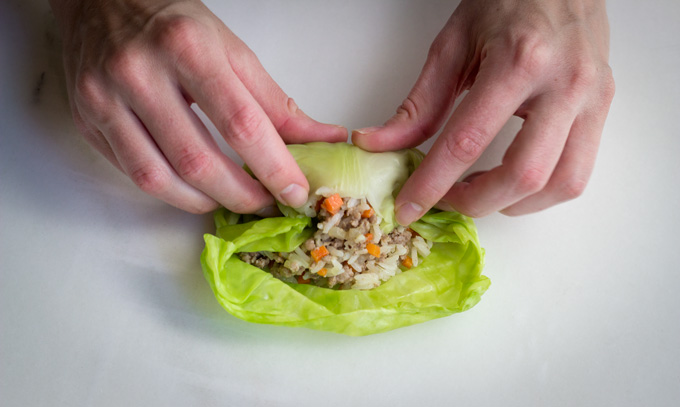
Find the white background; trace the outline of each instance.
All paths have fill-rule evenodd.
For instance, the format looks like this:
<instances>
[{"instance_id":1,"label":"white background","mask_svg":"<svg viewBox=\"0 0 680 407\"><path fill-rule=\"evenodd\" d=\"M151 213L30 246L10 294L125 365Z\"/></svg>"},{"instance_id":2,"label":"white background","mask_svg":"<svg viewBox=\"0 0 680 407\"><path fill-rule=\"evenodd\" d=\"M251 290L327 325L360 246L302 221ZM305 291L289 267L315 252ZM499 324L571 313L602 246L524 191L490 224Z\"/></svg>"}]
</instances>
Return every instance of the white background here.
<instances>
[{"instance_id":1,"label":"white background","mask_svg":"<svg viewBox=\"0 0 680 407\"><path fill-rule=\"evenodd\" d=\"M357 338L307 330L248 324L221 310L200 271L201 234L211 230L211 217L186 214L145 196L82 141L72 125L60 76L59 48L45 3L14 0L0 4L0 405L5 406L280 406L296 405L477 406L672 406L680 400L680 234L680 137L680 3L674 0L649 2L616 0L608 3L612 33L611 62L618 88L604 132L598 163L586 193L581 198L535 215L517 218L493 215L477 221L487 260L486 272L493 284L480 303L468 312L379 335ZM208 5L254 50L274 78L311 117L353 128L379 124L391 115L417 77L429 45L456 5L448 1L226 2L214 0ZM521 121L512 120L477 168L487 168L499 158Z\"/></svg>"}]
</instances>

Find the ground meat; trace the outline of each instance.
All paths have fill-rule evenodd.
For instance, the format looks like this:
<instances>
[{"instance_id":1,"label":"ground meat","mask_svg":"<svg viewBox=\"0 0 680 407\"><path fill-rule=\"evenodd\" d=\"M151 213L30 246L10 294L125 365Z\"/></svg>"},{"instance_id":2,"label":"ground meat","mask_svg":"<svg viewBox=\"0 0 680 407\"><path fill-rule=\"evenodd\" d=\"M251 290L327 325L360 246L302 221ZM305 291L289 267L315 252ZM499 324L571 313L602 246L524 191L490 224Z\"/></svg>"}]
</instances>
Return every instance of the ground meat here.
<instances>
[{"instance_id":1,"label":"ground meat","mask_svg":"<svg viewBox=\"0 0 680 407\"><path fill-rule=\"evenodd\" d=\"M332 216L324 207L321 207L318 212L317 216L319 221L322 222L324 222Z\"/></svg>"},{"instance_id":2,"label":"ground meat","mask_svg":"<svg viewBox=\"0 0 680 407\"><path fill-rule=\"evenodd\" d=\"M401 227L394 229L390 234L382 236L380 243L384 245L407 245L412 238L412 234L410 230L406 228Z\"/></svg>"},{"instance_id":3,"label":"ground meat","mask_svg":"<svg viewBox=\"0 0 680 407\"><path fill-rule=\"evenodd\" d=\"M273 276L280 279L285 278L293 277L295 275L289 268L285 267L281 264L276 264L272 265L270 271Z\"/></svg>"},{"instance_id":4,"label":"ground meat","mask_svg":"<svg viewBox=\"0 0 680 407\"><path fill-rule=\"evenodd\" d=\"M340 285L345 283L351 281L354 275L354 271L349 265L344 265L343 268L344 272L335 276L328 278L328 284L330 288L332 288L337 285Z\"/></svg>"},{"instance_id":5,"label":"ground meat","mask_svg":"<svg viewBox=\"0 0 680 407\"><path fill-rule=\"evenodd\" d=\"M302 265L296 262L289 262L287 266L293 274L298 275L303 269Z\"/></svg>"},{"instance_id":6,"label":"ground meat","mask_svg":"<svg viewBox=\"0 0 680 407\"><path fill-rule=\"evenodd\" d=\"M316 246L320 246L333 247L341 251L344 247L344 240L328 236L329 237L323 237L325 238L319 240L319 244Z\"/></svg>"},{"instance_id":7,"label":"ground meat","mask_svg":"<svg viewBox=\"0 0 680 407\"><path fill-rule=\"evenodd\" d=\"M361 232L363 234L365 234L369 232L371 228L371 226L376 220L375 216L374 216L370 218L363 218L359 223L357 227Z\"/></svg>"},{"instance_id":8,"label":"ground meat","mask_svg":"<svg viewBox=\"0 0 680 407\"><path fill-rule=\"evenodd\" d=\"M269 266L270 260L267 256L259 252L248 253L248 252L239 253L240 259L246 263L250 264L262 269Z\"/></svg>"},{"instance_id":9,"label":"ground meat","mask_svg":"<svg viewBox=\"0 0 680 407\"><path fill-rule=\"evenodd\" d=\"M277 263L283 263L285 262L285 258L283 257L278 253L271 253L272 256L274 261Z\"/></svg>"},{"instance_id":10,"label":"ground meat","mask_svg":"<svg viewBox=\"0 0 680 407\"><path fill-rule=\"evenodd\" d=\"M347 210L345 215L338 224L338 228L339 227L347 231L351 228L356 228L361 220L361 216L362 212L356 207Z\"/></svg>"},{"instance_id":11,"label":"ground meat","mask_svg":"<svg viewBox=\"0 0 680 407\"><path fill-rule=\"evenodd\" d=\"M409 257L413 247L412 240L415 235L410 229L400 226L387 235L382 235L377 243L381 247L380 257L377 258L366 252L367 241L356 241L359 236L375 232L374 227L378 227L378 216L374 214L368 218L361 217L368 204L363 200L351 208L347 208L348 199L344 198L339 212L342 216L332 228L327 223L333 216L323 207L317 209L318 225L315 225L314 235L302 243L297 253L260 252L252 253L240 253L239 256L244 262L269 271L275 277L286 282L293 283L300 282L300 276L303 276L304 282L318 286L339 289L371 289L374 285L368 277L357 280L357 276L369 273L376 274L382 282L400 272L399 267L404 272L406 265L396 264L394 260L386 260L400 249L399 262ZM324 245L328 252L314 263L312 252ZM324 226L333 231L333 236L323 232ZM325 276L338 272L335 267L342 263L340 274ZM345 230L346 238L338 238L344 234L336 229ZM355 269L347 264L350 260Z\"/></svg>"}]
</instances>

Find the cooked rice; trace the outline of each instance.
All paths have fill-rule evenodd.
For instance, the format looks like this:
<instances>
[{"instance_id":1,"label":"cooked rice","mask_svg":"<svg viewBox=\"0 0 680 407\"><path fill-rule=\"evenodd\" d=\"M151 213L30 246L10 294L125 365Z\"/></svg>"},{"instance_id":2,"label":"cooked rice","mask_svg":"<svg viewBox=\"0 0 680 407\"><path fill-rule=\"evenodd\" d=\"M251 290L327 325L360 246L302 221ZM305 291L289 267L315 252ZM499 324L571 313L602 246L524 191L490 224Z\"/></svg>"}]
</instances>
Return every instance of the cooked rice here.
<instances>
[{"instance_id":1,"label":"cooked rice","mask_svg":"<svg viewBox=\"0 0 680 407\"><path fill-rule=\"evenodd\" d=\"M251 253L239 253L241 260L267 271L283 281L294 283L308 283L323 287L342 289L372 289L396 275L408 269L403 263L407 258L411 259L412 267L419 265L430 252L433 243L426 240L408 228L399 226L387 235L383 234L380 226L381 218L374 213L368 218L361 217L363 212L371 209L370 205L365 199L343 198L343 204L336 214L330 214L320 203L324 198L333 194L320 188L321 198L310 199L303 209L304 213L318 220L316 231L312 237L290 253L276 253L264 251ZM329 254L316 261L312 258L311 251L324 245ZM373 243L380 248L379 258L371 254L367 248L367 243ZM369 242L366 236L370 233L372 237Z\"/></svg>"}]
</instances>

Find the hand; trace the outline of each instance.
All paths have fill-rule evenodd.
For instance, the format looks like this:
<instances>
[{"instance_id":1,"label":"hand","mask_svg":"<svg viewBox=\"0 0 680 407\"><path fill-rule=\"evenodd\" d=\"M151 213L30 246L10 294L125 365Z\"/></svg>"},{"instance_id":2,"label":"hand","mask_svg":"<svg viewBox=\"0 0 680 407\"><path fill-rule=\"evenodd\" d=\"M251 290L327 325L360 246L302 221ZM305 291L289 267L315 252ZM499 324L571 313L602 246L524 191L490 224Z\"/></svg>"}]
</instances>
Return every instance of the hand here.
<instances>
[{"instance_id":1,"label":"hand","mask_svg":"<svg viewBox=\"0 0 680 407\"><path fill-rule=\"evenodd\" d=\"M334 142L347 140L345 128L319 123L306 116L265 71L252 51L199 1L141 0L94 1L78 0L50 0L63 33L65 66L72 110L76 125L87 141L146 192L182 209L200 214L214 209L220 204L238 213L267 212L274 203L271 192L277 200L294 207L304 204L308 194L308 183L284 143L299 143L316 140ZM242 158L262 183L256 181L222 153L202 122L190 107L195 100L229 144Z\"/></svg>"},{"instance_id":2,"label":"hand","mask_svg":"<svg viewBox=\"0 0 680 407\"><path fill-rule=\"evenodd\" d=\"M449 116L456 98L465 90L470 90L452 114L423 162L406 183L396 200L397 220L404 225L414 222L433 206L478 217L499 211L510 216L535 212L580 195L592 171L604 122L614 93L614 84L608 62L608 25L604 0L463 0L433 43L421 74L410 93L393 117L382 126L354 131L352 137L354 144L371 151L393 150L417 146L437 132ZM477 159L513 114L524 119L522 128L505 154L501 165L464 182L455 182Z\"/></svg>"}]
</instances>

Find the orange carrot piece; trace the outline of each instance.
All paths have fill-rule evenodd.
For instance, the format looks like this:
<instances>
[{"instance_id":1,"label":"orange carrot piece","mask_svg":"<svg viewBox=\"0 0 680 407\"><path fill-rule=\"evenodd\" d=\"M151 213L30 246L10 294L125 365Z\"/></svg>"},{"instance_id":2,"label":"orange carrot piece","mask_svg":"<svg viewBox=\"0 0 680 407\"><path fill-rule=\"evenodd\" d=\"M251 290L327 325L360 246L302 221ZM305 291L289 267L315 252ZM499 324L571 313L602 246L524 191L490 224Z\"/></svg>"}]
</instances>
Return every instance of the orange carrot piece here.
<instances>
[{"instance_id":1,"label":"orange carrot piece","mask_svg":"<svg viewBox=\"0 0 680 407\"><path fill-rule=\"evenodd\" d=\"M371 241L372 241L374 236L373 235L372 233L369 233L365 234L365 236L366 240L370 242Z\"/></svg>"},{"instance_id":2,"label":"orange carrot piece","mask_svg":"<svg viewBox=\"0 0 680 407\"><path fill-rule=\"evenodd\" d=\"M380 247L372 243L368 243L366 247L367 250L369 254L373 255L375 257L380 257Z\"/></svg>"},{"instance_id":3,"label":"orange carrot piece","mask_svg":"<svg viewBox=\"0 0 680 407\"><path fill-rule=\"evenodd\" d=\"M402 261L402 265L406 267L407 268L412 268L413 266L413 262L411 257L407 256Z\"/></svg>"},{"instance_id":4,"label":"orange carrot piece","mask_svg":"<svg viewBox=\"0 0 680 407\"><path fill-rule=\"evenodd\" d=\"M326 268L322 268L316 273L319 275L323 277L325 277L327 273L327 269Z\"/></svg>"},{"instance_id":5,"label":"orange carrot piece","mask_svg":"<svg viewBox=\"0 0 680 407\"><path fill-rule=\"evenodd\" d=\"M362 212L361 217L364 218L370 218L375 212L373 208L370 208Z\"/></svg>"},{"instance_id":6,"label":"orange carrot piece","mask_svg":"<svg viewBox=\"0 0 680 407\"><path fill-rule=\"evenodd\" d=\"M298 275L297 277L296 275L297 281L300 284L307 284L311 281L307 279L305 279L302 275Z\"/></svg>"},{"instance_id":7,"label":"orange carrot piece","mask_svg":"<svg viewBox=\"0 0 680 407\"><path fill-rule=\"evenodd\" d=\"M313 249L310 254L314 261L317 262L322 258L329 254L328 249L324 246L320 246L320 247Z\"/></svg>"},{"instance_id":8,"label":"orange carrot piece","mask_svg":"<svg viewBox=\"0 0 680 407\"><path fill-rule=\"evenodd\" d=\"M325 199L322 205L327 211L333 215L337 213L343 204L343 201L339 194L335 194L330 196Z\"/></svg>"}]
</instances>

